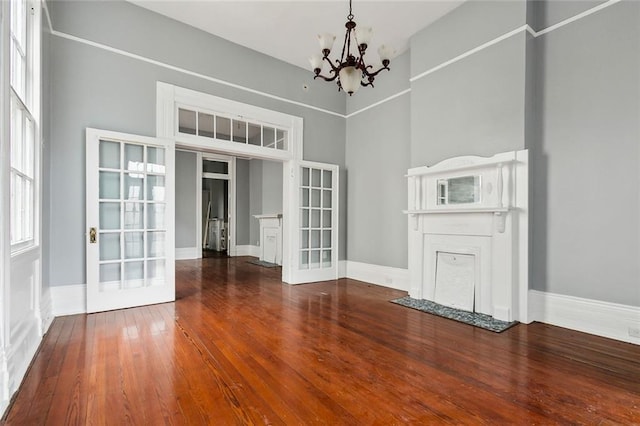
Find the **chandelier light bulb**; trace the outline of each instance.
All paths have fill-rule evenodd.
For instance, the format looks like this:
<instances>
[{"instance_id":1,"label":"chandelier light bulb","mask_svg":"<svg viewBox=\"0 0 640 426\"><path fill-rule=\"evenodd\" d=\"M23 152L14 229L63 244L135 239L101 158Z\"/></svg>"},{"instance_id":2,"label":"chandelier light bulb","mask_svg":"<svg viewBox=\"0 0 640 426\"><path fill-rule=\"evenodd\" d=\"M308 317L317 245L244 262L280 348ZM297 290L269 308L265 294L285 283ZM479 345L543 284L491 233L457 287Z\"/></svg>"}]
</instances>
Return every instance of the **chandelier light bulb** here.
<instances>
[{"instance_id":1,"label":"chandelier light bulb","mask_svg":"<svg viewBox=\"0 0 640 426\"><path fill-rule=\"evenodd\" d=\"M325 56L329 53L332 47L336 37L335 35L328 33L324 33L322 34L318 34L317 37L322 51L327 53Z\"/></svg>"},{"instance_id":2,"label":"chandelier light bulb","mask_svg":"<svg viewBox=\"0 0 640 426\"><path fill-rule=\"evenodd\" d=\"M364 46L365 50L367 45L369 45L373 35L373 31L372 27L357 26L355 30L355 37L359 46Z\"/></svg>"},{"instance_id":3,"label":"chandelier light bulb","mask_svg":"<svg viewBox=\"0 0 640 426\"><path fill-rule=\"evenodd\" d=\"M315 72L319 72L322 70L323 62L322 56L318 54L314 54L308 58L311 65L313 71Z\"/></svg>"},{"instance_id":4,"label":"chandelier light bulb","mask_svg":"<svg viewBox=\"0 0 640 426\"><path fill-rule=\"evenodd\" d=\"M395 49L393 49L393 48L383 44L379 47L378 52L378 53L383 64L384 64L386 60L388 64L395 53Z\"/></svg>"}]
</instances>

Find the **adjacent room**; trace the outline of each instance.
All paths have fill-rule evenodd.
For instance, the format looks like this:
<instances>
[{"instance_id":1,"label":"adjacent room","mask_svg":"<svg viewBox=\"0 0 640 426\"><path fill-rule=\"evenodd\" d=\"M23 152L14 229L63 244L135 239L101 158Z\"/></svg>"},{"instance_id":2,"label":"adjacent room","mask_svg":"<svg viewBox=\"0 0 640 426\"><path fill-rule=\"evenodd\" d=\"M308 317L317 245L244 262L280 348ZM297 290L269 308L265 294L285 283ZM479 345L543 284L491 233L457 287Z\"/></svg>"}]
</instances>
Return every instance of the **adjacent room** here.
<instances>
[{"instance_id":1,"label":"adjacent room","mask_svg":"<svg viewBox=\"0 0 640 426\"><path fill-rule=\"evenodd\" d=\"M640 424L640 2L634 0L250 1L134 0L8 0L0 2L0 199L0 408L3 424Z\"/></svg>"}]
</instances>

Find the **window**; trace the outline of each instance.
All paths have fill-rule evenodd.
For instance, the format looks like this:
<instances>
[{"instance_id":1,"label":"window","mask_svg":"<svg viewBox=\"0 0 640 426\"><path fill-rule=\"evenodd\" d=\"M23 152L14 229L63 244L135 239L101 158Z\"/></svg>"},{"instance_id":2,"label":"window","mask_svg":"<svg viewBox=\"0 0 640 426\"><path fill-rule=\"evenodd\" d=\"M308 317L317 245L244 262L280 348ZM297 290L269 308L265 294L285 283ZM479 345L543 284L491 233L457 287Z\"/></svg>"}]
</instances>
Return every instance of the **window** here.
<instances>
[{"instance_id":1,"label":"window","mask_svg":"<svg viewBox=\"0 0 640 426\"><path fill-rule=\"evenodd\" d=\"M35 225L38 205L37 200L38 158L37 145L38 124L37 120L39 107L39 35L40 27L38 18L37 1L11 0L10 7L11 16L10 25L10 83L11 87L10 112L10 149L11 153L10 166L10 238L12 251L23 249L36 244Z\"/></svg>"},{"instance_id":2,"label":"window","mask_svg":"<svg viewBox=\"0 0 640 426\"><path fill-rule=\"evenodd\" d=\"M265 123L261 123L256 120L243 120L226 117L222 115L183 108L178 108L178 132L182 134L193 135L224 141L231 141L247 145L286 151L289 149L288 138L288 131Z\"/></svg>"}]
</instances>

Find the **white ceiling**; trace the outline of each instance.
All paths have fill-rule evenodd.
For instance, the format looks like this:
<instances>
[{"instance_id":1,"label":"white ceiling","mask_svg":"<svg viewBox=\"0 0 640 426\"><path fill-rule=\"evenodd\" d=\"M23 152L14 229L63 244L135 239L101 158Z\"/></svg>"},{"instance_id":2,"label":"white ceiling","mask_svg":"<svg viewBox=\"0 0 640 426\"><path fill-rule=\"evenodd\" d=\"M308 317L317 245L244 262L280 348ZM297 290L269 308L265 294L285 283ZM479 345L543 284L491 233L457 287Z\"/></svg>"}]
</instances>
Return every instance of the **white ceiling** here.
<instances>
[{"instance_id":1,"label":"white ceiling","mask_svg":"<svg viewBox=\"0 0 640 426\"><path fill-rule=\"evenodd\" d=\"M344 38L344 25L348 11L348 0L336 0L313 1L306 0L272 1L169 0L129 0L133 3L241 45L309 70L308 56L321 52L315 36L323 31L337 35L334 52ZM361 25L372 26L374 31L370 63L375 64L378 60L377 49L380 44L387 44L394 47L398 55L406 50L411 36L461 4L465 0L361 1L355 0L353 4L354 21Z\"/></svg>"}]
</instances>

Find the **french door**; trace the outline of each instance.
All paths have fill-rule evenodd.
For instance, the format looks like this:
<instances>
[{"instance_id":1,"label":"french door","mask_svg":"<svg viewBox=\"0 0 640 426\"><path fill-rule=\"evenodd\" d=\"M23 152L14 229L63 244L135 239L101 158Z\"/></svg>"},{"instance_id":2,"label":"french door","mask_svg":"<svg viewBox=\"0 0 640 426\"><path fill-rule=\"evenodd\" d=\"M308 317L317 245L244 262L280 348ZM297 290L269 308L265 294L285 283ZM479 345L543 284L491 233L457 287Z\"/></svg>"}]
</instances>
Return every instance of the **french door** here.
<instances>
[{"instance_id":1,"label":"french door","mask_svg":"<svg viewBox=\"0 0 640 426\"><path fill-rule=\"evenodd\" d=\"M174 205L174 141L94 129L86 129L86 184L87 312L95 312L171 301L175 300Z\"/></svg>"},{"instance_id":2,"label":"french door","mask_svg":"<svg viewBox=\"0 0 640 426\"><path fill-rule=\"evenodd\" d=\"M338 173L339 169L337 165L303 161L299 161L293 166L292 181L293 193L292 202L295 206L291 225L294 231L289 240L293 243L290 253L290 275L287 282L294 284L338 279Z\"/></svg>"}]
</instances>

